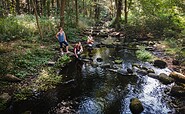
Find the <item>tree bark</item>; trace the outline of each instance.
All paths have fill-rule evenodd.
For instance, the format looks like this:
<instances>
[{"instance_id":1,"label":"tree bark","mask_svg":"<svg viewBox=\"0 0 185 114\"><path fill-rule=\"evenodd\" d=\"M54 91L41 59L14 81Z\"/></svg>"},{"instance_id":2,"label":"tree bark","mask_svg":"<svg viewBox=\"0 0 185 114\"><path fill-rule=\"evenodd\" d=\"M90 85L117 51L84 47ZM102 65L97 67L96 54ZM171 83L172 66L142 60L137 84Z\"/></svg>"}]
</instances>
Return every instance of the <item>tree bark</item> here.
<instances>
[{"instance_id":1,"label":"tree bark","mask_svg":"<svg viewBox=\"0 0 185 114\"><path fill-rule=\"evenodd\" d=\"M76 12L76 27L78 24L78 4L77 0L75 0L75 4Z\"/></svg>"},{"instance_id":2,"label":"tree bark","mask_svg":"<svg viewBox=\"0 0 185 114\"><path fill-rule=\"evenodd\" d=\"M125 6L124 10L125 14L125 23L127 23L128 12L127 9L127 0L125 0Z\"/></svg>"},{"instance_id":3,"label":"tree bark","mask_svg":"<svg viewBox=\"0 0 185 114\"><path fill-rule=\"evenodd\" d=\"M50 0L47 0L47 15L49 18L50 14Z\"/></svg>"},{"instance_id":4,"label":"tree bark","mask_svg":"<svg viewBox=\"0 0 185 114\"><path fill-rule=\"evenodd\" d=\"M63 27L64 27L64 15L65 5L65 1L67 0L61 0L61 4L60 13L60 26Z\"/></svg>"},{"instance_id":5,"label":"tree bark","mask_svg":"<svg viewBox=\"0 0 185 114\"><path fill-rule=\"evenodd\" d=\"M38 17L37 8L36 10L35 2L32 0L32 4L34 8L35 15L38 28L39 30L40 36L43 40L43 35L39 24Z\"/></svg>"},{"instance_id":6,"label":"tree bark","mask_svg":"<svg viewBox=\"0 0 185 114\"><path fill-rule=\"evenodd\" d=\"M58 16L60 7L60 3L59 0L57 0L57 18Z\"/></svg>"},{"instance_id":7,"label":"tree bark","mask_svg":"<svg viewBox=\"0 0 185 114\"><path fill-rule=\"evenodd\" d=\"M18 0L16 0L16 11L19 15L20 13L20 1Z\"/></svg>"},{"instance_id":8,"label":"tree bark","mask_svg":"<svg viewBox=\"0 0 185 114\"><path fill-rule=\"evenodd\" d=\"M117 4L116 2L117 6L117 9L115 21L114 20L113 25L116 29L120 29L121 25L120 21L121 21L122 7L122 0L117 0Z\"/></svg>"}]
</instances>

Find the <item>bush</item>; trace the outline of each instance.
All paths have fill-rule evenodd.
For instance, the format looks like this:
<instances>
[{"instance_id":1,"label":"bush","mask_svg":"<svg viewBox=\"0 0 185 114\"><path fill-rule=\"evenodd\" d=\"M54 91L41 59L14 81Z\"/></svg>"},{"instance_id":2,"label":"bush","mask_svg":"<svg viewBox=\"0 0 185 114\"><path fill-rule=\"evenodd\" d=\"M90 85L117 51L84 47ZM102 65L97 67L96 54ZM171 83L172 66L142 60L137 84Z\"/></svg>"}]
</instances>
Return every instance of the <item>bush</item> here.
<instances>
[{"instance_id":1,"label":"bush","mask_svg":"<svg viewBox=\"0 0 185 114\"><path fill-rule=\"evenodd\" d=\"M149 62L153 60L155 58L150 52L145 50L145 47L140 47L140 50L136 51L136 54L137 58L143 61L149 61Z\"/></svg>"}]
</instances>

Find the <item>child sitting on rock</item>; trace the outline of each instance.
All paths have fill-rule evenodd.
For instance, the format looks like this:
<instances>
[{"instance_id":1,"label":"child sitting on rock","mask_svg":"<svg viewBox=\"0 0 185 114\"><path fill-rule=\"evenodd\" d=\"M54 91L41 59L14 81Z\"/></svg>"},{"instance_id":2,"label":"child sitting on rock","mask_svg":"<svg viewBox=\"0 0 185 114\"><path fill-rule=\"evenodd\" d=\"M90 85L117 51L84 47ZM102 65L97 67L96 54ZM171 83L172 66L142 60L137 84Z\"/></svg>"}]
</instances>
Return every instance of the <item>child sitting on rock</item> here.
<instances>
[{"instance_id":1,"label":"child sitting on rock","mask_svg":"<svg viewBox=\"0 0 185 114\"><path fill-rule=\"evenodd\" d=\"M87 40L87 44L93 44L94 42L93 37L90 35L89 35Z\"/></svg>"},{"instance_id":2,"label":"child sitting on rock","mask_svg":"<svg viewBox=\"0 0 185 114\"><path fill-rule=\"evenodd\" d=\"M74 49L74 53L76 58L79 58L79 55L83 52L83 48L81 42L77 42L79 43L76 43Z\"/></svg>"}]
</instances>

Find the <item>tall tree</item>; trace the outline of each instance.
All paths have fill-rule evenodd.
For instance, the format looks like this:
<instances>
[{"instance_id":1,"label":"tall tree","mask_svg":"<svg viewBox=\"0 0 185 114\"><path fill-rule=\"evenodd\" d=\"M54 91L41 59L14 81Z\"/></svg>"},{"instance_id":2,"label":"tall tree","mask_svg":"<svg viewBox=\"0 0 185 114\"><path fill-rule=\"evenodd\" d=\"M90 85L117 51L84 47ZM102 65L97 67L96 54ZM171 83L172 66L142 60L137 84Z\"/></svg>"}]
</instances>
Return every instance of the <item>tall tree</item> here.
<instances>
[{"instance_id":1,"label":"tall tree","mask_svg":"<svg viewBox=\"0 0 185 114\"><path fill-rule=\"evenodd\" d=\"M38 19L38 15L36 7L35 2L32 0L32 4L34 8L35 15L38 28L39 30L40 36L43 40L43 35L41 29Z\"/></svg>"},{"instance_id":2,"label":"tall tree","mask_svg":"<svg viewBox=\"0 0 185 114\"><path fill-rule=\"evenodd\" d=\"M76 14L76 27L78 24L78 4L77 0L75 0L75 4Z\"/></svg>"},{"instance_id":3,"label":"tall tree","mask_svg":"<svg viewBox=\"0 0 185 114\"><path fill-rule=\"evenodd\" d=\"M115 4L116 6L116 12L117 10L116 15L114 22L113 21L112 26L116 28L116 29L120 29L121 25L121 21L122 7L122 0L116 0L117 3Z\"/></svg>"},{"instance_id":4,"label":"tall tree","mask_svg":"<svg viewBox=\"0 0 185 114\"><path fill-rule=\"evenodd\" d=\"M64 27L64 18L65 4L66 0L61 0L60 14L60 26L63 27Z\"/></svg>"},{"instance_id":5,"label":"tall tree","mask_svg":"<svg viewBox=\"0 0 185 114\"><path fill-rule=\"evenodd\" d=\"M16 11L19 15L20 13L20 1L18 0L16 0Z\"/></svg>"},{"instance_id":6,"label":"tall tree","mask_svg":"<svg viewBox=\"0 0 185 114\"><path fill-rule=\"evenodd\" d=\"M125 0L125 6L124 10L125 16L125 23L127 23L128 12L127 11L127 0Z\"/></svg>"}]
</instances>

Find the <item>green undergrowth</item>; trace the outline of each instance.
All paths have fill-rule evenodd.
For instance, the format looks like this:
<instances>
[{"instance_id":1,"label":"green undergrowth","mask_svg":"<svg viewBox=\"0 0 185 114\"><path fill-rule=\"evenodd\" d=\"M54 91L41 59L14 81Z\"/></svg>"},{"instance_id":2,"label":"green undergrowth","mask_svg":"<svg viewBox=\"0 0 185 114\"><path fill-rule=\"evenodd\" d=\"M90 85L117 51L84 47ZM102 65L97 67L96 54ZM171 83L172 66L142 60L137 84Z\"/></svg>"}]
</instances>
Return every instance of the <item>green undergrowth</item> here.
<instances>
[{"instance_id":1,"label":"green undergrowth","mask_svg":"<svg viewBox=\"0 0 185 114\"><path fill-rule=\"evenodd\" d=\"M175 59L179 60L182 65L185 65L185 58L184 60L185 56L185 47L183 47L183 45L182 41L172 38L168 39L170 38L166 39L166 40L162 42L162 45L166 46L165 47L165 52L169 55L171 55L175 57Z\"/></svg>"},{"instance_id":2,"label":"green undergrowth","mask_svg":"<svg viewBox=\"0 0 185 114\"><path fill-rule=\"evenodd\" d=\"M58 59L55 65L56 68L59 68L63 67L70 62L71 62L71 58L68 56L66 55L64 55Z\"/></svg>"},{"instance_id":3,"label":"green undergrowth","mask_svg":"<svg viewBox=\"0 0 185 114\"><path fill-rule=\"evenodd\" d=\"M61 83L62 79L62 77L61 75L57 75L56 70L57 69L60 67L60 68L65 66L65 65L71 61L70 57L66 55L65 55L61 57L60 57L57 62L55 66L53 67L43 67L39 72L38 76L32 80L28 83L28 82L22 86L19 86L19 87L16 93L14 93L14 96L15 100L25 100L30 97L40 92L47 91L47 90L55 88L57 84Z\"/></svg>"},{"instance_id":4,"label":"green undergrowth","mask_svg":"<svg viewBox=\"0 0 185 114\"><path fill-rule=\"evenodd\" d=\"M16 93L14 93L14 96L15 100L25 100L30 97L40 92L46 91L48 90L56 87L56 85L60 83L62 79L62 76L58 75L56 75L55 71L53 71L55 70L49 67L46 68L42 68L37 78L35 78L29 82L27 82L27 83L23 85L18 87L18 89Z\"/></svg>"},{"instance_id":5,"label":"green undergrowth","mask_svg":"<svg viewBox=\"0 0 185 114\"><path fill-rule=\"evenodd\" d=\"M137 58L141 60L147 62L145 61L150 62L151 62L155 59L157 58L150 52L144 49L146 48L144 46L140 46L139 48L140 49L136 51L136 54Z\"/></svg>"}]
</instances>

